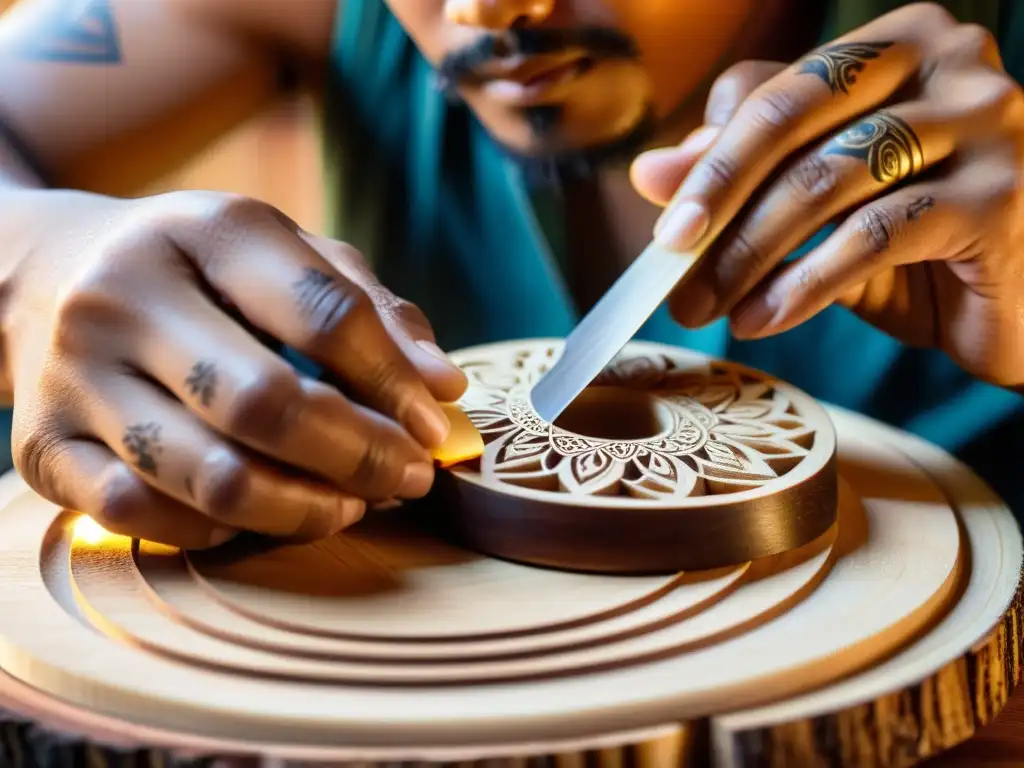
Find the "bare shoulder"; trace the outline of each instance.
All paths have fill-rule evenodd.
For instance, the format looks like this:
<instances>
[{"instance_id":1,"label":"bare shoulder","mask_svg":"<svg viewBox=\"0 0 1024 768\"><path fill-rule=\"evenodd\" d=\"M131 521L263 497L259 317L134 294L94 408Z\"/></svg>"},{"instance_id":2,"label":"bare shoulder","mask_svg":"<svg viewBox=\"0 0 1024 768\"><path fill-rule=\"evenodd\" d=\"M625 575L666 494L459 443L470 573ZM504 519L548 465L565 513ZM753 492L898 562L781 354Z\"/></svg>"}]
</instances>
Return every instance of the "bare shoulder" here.
<instances>
[{"instance_id":1,"label":"bare shoulder","mask_svg":"<svg viewBox=\"0 0 1024 768\"><path fill-rule=\"evenodd\" d=\"M244 35L312 62L324 60L328 56L335 17L344 0L166 0L179 11L207 24L211 24Z\"/></svg>"}]
</instances>

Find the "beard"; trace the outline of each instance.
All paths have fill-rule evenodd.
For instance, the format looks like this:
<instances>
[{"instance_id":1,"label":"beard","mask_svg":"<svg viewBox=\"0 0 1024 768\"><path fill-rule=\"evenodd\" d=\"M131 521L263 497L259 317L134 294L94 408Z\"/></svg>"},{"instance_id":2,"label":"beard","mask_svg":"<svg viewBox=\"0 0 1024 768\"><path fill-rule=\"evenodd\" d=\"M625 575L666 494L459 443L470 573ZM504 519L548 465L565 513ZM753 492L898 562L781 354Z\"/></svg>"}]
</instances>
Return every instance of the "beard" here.
<instances>
[{"instance_id":1,"label":"beard","mask_svg":"<svg viewBox=\"0 0 1024 768\"><path fill-rule=\"evenodd\" d=\"M486 34L474 43L446 56L438 66L439 83L452 103L462 104L458 86L480 80L479 70L488 64L516 55L530 56L580 50L591 60L639 60L639 52L633 40L617 30L600 27L581 27L565 29L514 29L498 34ZM554 149L526 152L512 147L491 136L498 147L524 170L527 180L534 185L552 185L579 178L589 178L605 167L630 162L652 139L656 133L657 121L653 105L648 105L640 121L624 135L608 141L583 147L563 147L556 141L565 109L558 104L522 108L522 114L538 146L558 147Z\"/></svg>"}]
</instances>

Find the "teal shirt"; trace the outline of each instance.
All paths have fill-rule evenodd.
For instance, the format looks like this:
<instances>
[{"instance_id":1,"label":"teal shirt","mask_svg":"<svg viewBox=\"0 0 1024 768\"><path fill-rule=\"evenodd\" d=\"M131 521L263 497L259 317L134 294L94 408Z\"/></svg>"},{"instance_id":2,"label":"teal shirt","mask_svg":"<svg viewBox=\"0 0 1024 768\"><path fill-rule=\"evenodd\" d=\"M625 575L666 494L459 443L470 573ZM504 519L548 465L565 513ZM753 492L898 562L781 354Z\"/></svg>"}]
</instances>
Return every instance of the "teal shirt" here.
<instances>
[{"instance_id":1,"label":"teal shirt","mask_svg":"<svg viewBox=\"0 0 1024 768\"><path fill-rule=\"evenodd\" d=\"M338 15L322 123L329 233L363 250L386 285L424 310L447 349L502 339L567 335L579 319L560 269L561 213L558 200L533 196L515 164L506 159L465 106L449 104L434 85L432 69L381 0L345 0ZM822 401L852 409L923 436L965 460L997 489L1024 520L1024 474L1013 457L1024 449L1024 398L974 379L938 351L910 349L841 308L831 308L796 329L773 338L746 343L732 339L724 321L699 330L686 330L674 323L663 306L639 333L640 338L678 345L755 366L795 384ZM1007 69L1020 81L1024 70L1024 0L968 0L944 3L960 20L982 24L998 35ZM857 0L834 1L821 40L826 42L904 3Z\"/></svg>"}]
</instances>

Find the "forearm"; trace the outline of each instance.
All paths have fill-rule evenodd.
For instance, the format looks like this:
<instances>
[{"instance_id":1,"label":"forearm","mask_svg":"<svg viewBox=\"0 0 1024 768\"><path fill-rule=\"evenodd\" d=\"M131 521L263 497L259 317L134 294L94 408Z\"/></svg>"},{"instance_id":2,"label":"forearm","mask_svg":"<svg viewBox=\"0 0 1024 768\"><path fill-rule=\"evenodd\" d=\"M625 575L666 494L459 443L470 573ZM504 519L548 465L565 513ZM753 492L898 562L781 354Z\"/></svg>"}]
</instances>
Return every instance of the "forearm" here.
<instances>
[{"instance_id":1,"label":"forearm","mask_svg":"<svg viewBox=\"0 0 1024 768\"><path fill-rule=\"evenodd\" d=\"M10 374L7 313L14 275L31 239L30 229L38 227L37 217L33 215L33 202L46 190L45 172L37 167L15 130L0 117L0 241L5 245L0 251L0 407L10 407L13 403L13 380Z\"/></svg>"}]
</instances>

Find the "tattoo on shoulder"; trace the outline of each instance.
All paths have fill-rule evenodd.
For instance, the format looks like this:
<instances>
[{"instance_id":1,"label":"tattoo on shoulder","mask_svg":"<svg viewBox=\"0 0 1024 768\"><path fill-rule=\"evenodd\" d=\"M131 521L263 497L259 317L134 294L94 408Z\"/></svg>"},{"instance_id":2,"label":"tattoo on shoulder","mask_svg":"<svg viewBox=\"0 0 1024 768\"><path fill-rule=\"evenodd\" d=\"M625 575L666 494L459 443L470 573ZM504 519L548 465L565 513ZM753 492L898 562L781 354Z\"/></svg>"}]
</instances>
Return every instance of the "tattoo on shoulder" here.
<instances>
[{"instance_id":1,"label":"tattoo on shoulder","mask_svg":"<svg viewBox=\"0 0 1024 768\"><path fill-rule=\"evenodd\" d=\"M185 382L191 395L197 398L203 407L209 407L213 400L217 381L217 373L215 365L212 361L200 360L193 365Z\"/></svg>"},{"instance_id":2,"label":"tattoo on shoulder","mask_svg":"<svg viewBox=\"0 0 1024 768\"><path fill-rule=\"evenodd\" d=\"M890 42L865 42L861 43L838 43L812 52L804 57L798 64L797 73L802 74L813 74L827 84L833 93L849 93L849 88L856 83L858 74L863 71L868 61L877 58L883 50L894 44Z\"/></svg>"},{"instance_id":3,"label":"tattoo on shoulder","mask_svg":"<svg viewBox=\"0 0 1024 768\"><path fill-rule=\"evenodd\" d=\"M157 464L156 457L161 451L160 439L161 433L161 426L153 421L130 426L126 429L122 439L126 450L134 457L136 468L153 476L157 476Z\"/></svg>"},{"instance_id":4,"label":"tattoo on shoulder","mask_svg":"<svg viewBox=\"0 0 1024 768\"><path fill-rule=\"evenodd\" d=\"M925 212L933 207L935 203L934 198L930 196L923 196L909 203L906 212L906 217L908 221L917 221L921 216Z\"/></svg>"},{"instance_id":5,"label":"tattoo on shoulder","mask_svg":"<svg viewBox=\"0 0 1024 768\"><path fill-rule=\"evenodd\" d=\"M112 65L122 62L122 48L110 0L56 0L53 4L53 10L46 14L34 30L27 34L16 48L15 55L24 60L66 63Z\"/></svg>"}]
</instances>

